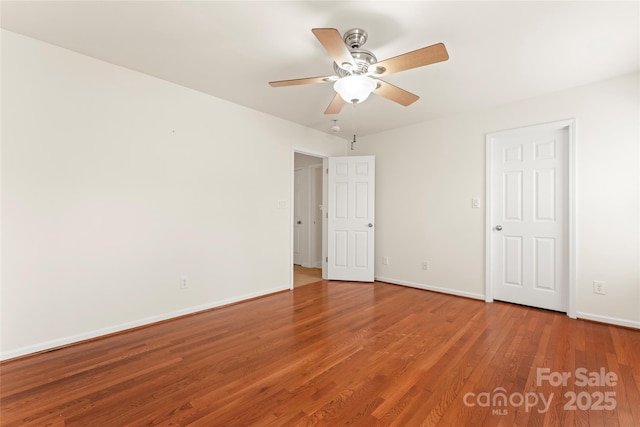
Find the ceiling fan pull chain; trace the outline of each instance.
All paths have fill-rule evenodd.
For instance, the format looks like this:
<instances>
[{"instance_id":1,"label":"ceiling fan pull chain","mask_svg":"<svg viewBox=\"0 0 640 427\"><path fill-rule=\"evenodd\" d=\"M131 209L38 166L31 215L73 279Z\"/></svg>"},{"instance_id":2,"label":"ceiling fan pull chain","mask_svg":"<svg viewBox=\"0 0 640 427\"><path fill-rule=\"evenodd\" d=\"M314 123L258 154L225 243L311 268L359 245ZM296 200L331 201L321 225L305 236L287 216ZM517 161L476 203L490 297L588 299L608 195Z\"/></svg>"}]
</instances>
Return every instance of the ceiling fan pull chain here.
<instances>
[{"instance_id":1,"label":"ceiling fan pull chain","mask_svg":"<svg viewBox=\"0 0 640 427\"><path fill-rule=\"evenodd\" d=\"M357 103L353 102L355 103L352 103L352 121L353 135L353 139L351 142L351 148L352 152L354 150L354 146L356 142L356 107Z\"/></svg>"}]
</instances>

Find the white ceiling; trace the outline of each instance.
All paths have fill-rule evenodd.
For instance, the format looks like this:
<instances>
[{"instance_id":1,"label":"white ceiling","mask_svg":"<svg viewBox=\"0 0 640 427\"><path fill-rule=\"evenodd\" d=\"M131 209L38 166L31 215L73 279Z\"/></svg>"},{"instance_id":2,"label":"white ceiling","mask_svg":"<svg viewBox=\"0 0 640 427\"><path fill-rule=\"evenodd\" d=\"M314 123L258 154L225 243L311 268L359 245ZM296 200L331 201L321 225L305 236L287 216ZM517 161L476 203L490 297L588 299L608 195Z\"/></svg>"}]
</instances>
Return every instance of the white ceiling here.
<instances>
[{"instance_id":1,"label":"white ceiling","mask_svg":"<svg viewBox=\"0 0 640 427\"><path fill-rule=\"evenodd\" d=\"M332 61L310 30L317 27L335 27L342 33L353 27L364 28L370 35L365 47L381 60L439 42L445 43L450 56L448 61L390 75L385 80L420 96L420 100L406 108L374 94L357 108L355 114L358 135L371 134L454 113L489 107L586 84L631 72L640 68L640 3L636 1L573 2L471 1L420 2L237 1L105 1L1 1L1 23L3 28L228 100L309 127L328 132L334 118L342 127L341 136L350 139L354 113L348 104L337 117L323 114L334 93L331 84L322 84L275 88L268 86L268 81L332 75Z\"/></svg>"}]
</instances>

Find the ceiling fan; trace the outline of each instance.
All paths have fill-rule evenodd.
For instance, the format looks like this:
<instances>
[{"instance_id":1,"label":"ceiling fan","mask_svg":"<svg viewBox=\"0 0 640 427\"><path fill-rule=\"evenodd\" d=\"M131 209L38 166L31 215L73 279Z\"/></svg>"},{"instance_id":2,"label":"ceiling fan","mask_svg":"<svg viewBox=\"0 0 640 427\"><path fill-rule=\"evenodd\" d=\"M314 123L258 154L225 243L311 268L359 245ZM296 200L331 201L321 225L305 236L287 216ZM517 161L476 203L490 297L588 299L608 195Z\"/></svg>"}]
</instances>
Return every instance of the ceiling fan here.
<instances>
[{"instance_id":1,"label":"ceiling fan","mask_svg":"<svg viewBox=\"0 0 640 427\"><path fill-rule=\"evenodd\" d=\"M449 58L447 51L443 43L439 43L416 50L378 62L374 54L362 48L368 37L366 31L356 28L347 31L343 37L335 28L314 28L312 32L334 60L333 67L335 75L268 82L272 87L276 87L333 82L336 94L324 114L336 114L340 112L345 103L359 103L364 101L372 92L405 106L409 105L418 100L418 96L384 81L378 78L394 73L443 61Z\"/></svg>"}]
</instances>

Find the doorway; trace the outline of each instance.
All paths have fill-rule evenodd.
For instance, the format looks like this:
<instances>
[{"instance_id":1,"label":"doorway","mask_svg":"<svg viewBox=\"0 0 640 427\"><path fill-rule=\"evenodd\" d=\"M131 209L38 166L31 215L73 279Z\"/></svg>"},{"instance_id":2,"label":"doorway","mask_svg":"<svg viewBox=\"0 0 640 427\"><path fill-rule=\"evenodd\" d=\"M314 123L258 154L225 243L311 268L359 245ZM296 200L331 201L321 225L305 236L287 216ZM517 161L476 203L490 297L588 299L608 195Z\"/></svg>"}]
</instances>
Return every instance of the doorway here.
<instances>
[{"instance_id":1,"label":"doorway","mask_svg":"<svg viewBox=\"0 0 640 427\"><path fill-rule=\"evenodd\" d=\"M486 186L487 202L486 301L498 300L568 313L570 317L575 317L574 228L574 176L573 159L575 132L573 120L564 121L495 133L487 135L487 175Z\"/></svg>"},{"instance_id":2,"label":"doorway","mask_svg":"<svg viewBox=\"0 0 640 427\"><path fill-rule=\"evenodd\" d=\"M294 152L293 197L293 270L292 279L293 287L302 286L322 280L322 257L323 251L322 247L323 225L323 158L305 153Z\"/></svg>"}]
</instances>

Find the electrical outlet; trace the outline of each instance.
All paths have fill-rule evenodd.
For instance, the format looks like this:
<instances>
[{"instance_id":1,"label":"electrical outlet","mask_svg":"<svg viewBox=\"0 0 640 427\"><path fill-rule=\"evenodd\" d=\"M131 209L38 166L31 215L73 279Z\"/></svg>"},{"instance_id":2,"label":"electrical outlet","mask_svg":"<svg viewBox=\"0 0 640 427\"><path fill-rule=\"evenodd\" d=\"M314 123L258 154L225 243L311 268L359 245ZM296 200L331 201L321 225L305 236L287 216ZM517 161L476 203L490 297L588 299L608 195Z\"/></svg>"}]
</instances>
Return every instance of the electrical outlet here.
<instances>
[{"instance_id":1,"label":"electrical outlet","mask_svg":"<svg viewBox=\"0 0 640 427\"><path fill-rule=\"evenodd\" d=\"M423 270L427 270L429 269L429 265L428 261L423 261L422 264L422 268Z\"/></svg>"},{"instance_id":2,"label":"electrical outlet","mask_svg":"<svg viewBox=\"0 0 640 427\"><path fill-rule=\"evenodd\" d=\"M387 256L383 256L382 261L383 265L389 265L389 257Z\"/></svg>"},{"instance_id":3,"label":"electrical outlet","mask_svg":"<svg viewBox=\"0 0 640 427\"><path fill-rule=\"evenodd\" d=\"M601 281L593 281L593 292L596 294L600 294L604 295L605 293L605 282Z\"/></svg>"},{"instance_id":4,"label":"electrical outlet","mask_svg":"<svg viewBox=\"0 0 640 427\"><path fill-rule=\"evenodd\" d=\"M182 275L180 281L180 289L187 289L189 286L189 279L187 275Z\"/></svg>"}]
</instances>

